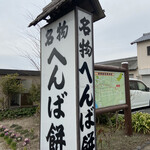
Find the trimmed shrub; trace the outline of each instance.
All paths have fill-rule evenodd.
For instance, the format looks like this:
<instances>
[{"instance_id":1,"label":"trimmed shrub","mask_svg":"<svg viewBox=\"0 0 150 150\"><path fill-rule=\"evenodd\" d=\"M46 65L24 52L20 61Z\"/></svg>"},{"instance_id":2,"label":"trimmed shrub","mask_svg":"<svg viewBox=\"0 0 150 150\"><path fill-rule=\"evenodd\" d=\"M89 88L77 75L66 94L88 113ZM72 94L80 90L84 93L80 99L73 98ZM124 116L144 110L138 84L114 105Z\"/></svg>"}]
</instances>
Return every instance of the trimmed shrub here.
<instances>
[{"instance_id":1,"label":"trimmed shrub","mask_svg":"<svg viewBox=\"0 0 150 150\"><path fill-rule=\"evenodd\" d=\"M36 112L36 107L32 107L28 108L21 108L11 109L5 110L0 112L0 118L1 120L11 118L15 119L13 118L18 118L27 116L30 117L28 116L33 116Z\"/></svg>"},{"instance_id":2,"label":"trimmed shrub","mask_svg":"<svg viewBox=\"0 0 150 150\"><path fill-rule=\"evenodd\" d=\"M136 113L132 115L132 126L135 132L141 132L145 134L150 133L150 114L147 113L137 112Z\"/></svg>"}]
</instances>

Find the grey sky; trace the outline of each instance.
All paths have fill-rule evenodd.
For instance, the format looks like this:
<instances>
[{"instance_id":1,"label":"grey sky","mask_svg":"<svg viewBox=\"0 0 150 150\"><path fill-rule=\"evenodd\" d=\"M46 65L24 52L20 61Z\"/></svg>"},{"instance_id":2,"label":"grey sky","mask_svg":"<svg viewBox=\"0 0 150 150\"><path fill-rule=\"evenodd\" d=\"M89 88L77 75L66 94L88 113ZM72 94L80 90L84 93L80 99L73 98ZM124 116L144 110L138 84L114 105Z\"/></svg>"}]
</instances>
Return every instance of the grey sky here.
<instances>
[{"instance_id":1,"label":"grey sky","mask_svg":"<svg viewBox=\"0 0 150 150\"><path fill-rule=\"evenodd\" d=\"M129 57L138 55L137 54L136 49L136 43L135 45L131 45L130 43L140 37L143 33L150 32L150 23L149 19L150 11L149 7L150 5L150 1L148 0L102 0L100 1L102 6L105 11L106 17L95 24L95 60L96 62L101 61L110 60Z\"/></svg>"},{"instance_id":2,"label":"grey sky","mask_svg":"<svg viewBox=\"0 0 150 150\"><path fill-rule=\"evenodd\" d=\"M100 0L101 6L105 11L106 17L98 22L94 23L94 38L95 58L95 62L110 60L128 57L136 56L136 45L130 45L130 43L140 37L143 33L150 32L150 23L149 19L150 11L149 7L150 5L150 0ZM23 58L18 54L25 49L28 49L30 52L30 46L26 41L23 36L26 32L34 30L34 27L28 28L27 27L31 20L29 19L27 14L30 12L36 17L42 10L41 9L51 1L45 0L0 0L0 50L1 48L0 55L0 68L11 69L34 69L27 59Z\"/></svg>"}]
</instances>

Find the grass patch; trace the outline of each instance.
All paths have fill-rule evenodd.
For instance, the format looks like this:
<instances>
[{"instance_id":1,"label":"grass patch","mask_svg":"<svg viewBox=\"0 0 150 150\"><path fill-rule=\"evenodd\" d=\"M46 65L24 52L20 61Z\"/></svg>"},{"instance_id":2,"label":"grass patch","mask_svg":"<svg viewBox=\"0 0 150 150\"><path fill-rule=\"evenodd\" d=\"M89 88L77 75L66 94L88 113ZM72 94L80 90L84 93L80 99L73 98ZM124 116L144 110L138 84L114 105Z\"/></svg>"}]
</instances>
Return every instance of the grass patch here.
<instances>
[{"instance_id":1,"label":"grass patch","mask_svg":"<svg viewBox=\"0 0 150 150\"><path fill-rule=\"evenodd\" d=\"M25 130L21 130L20 133L20 134L24 134L23 135L28 133L30 132L26 129Z\"/></svg>"},{"instance_id":2,"label":"grass patch","mask_svg":"<svg viewBox=\"0 0 150 150\"><path fill-rule=\"evenodd\" d=\"M16 124L12 124L10 127L10 128L14 128L19 125Z\"/></svg>"},{"instance_id":3,"label":"grass patch","mask_svg":"<svg viewBox=\"0 0 150 150\"><path fill-rule=\"evenodd\" d=\"M17 143L16 142L12 142L10 146L13 150L16 150L16 147Z\"/></svg>"},{"instance_id":4,"label":"grass patch","mask_svg":"<svg viewBox=\"0 0 150 150\"><path fill-rule=\"evenodd\" d=\"M7 140L9 137L8 136L4 136L4 140Z\"/></svg>"},{"instance_id":5,"label":"grass patch","mask_svg":"<svg viewBox=\"0 0 150 150\"><path fill-rule=\"evenodd\" d=\"M10 138L9 137L6 141L9 146L11 144L13 140Z\"/></svg>"},{"instance_id":6,"label":"grass patch","mask_svg":"<svg viewBox=\"0 0 150 150\"><path fill-rule=\"evenodd\" d=\"M17 125L14 129L15 131L20 132L20 131L22 128L22 126Z\"/></svg>"},{"instance_id":7,"label":"grass patch","mask_svg":"<svg viewBox=\"0 0 150 150\"><path fill-rule=\"evenodd\" d=\"M1 132L0 137L4 137L4 133L2 133Z\"/></svg>"}]
</instances>

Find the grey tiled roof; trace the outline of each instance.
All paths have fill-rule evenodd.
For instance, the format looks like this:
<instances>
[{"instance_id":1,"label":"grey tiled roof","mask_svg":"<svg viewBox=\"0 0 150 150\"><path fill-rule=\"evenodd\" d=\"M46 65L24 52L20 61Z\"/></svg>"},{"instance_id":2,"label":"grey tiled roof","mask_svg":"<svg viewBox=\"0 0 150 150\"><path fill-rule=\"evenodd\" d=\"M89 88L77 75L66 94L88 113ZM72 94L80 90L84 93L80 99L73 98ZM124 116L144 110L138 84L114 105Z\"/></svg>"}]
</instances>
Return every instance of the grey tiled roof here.
<instances>
[{"instance_id":1,"label":"grey tiled roof","mask_svg":"<svg viewBox=\"0 0 150 150\"><path fill-rule=\"evenodd\" d=\"M145 41L150 40L150 33L144 33L143 36L132 42L131 44L137 43Z\"/></svg>"},{"instance_id":2,"label":"grey tiled roof","mask_svg":"<svg viewBox=\"0 0 150 150\"><path fill-rule=\"evenodd\" d=\"M128 62L128 66L130 71L132 70L136 70L138 68L137 63L137 57L128 57L130 58L126 58L114 60L109 61L99 62L98 62L94 64L106 65L110 65L120 67L122 62Z\"/></svg>"}]
</instances>

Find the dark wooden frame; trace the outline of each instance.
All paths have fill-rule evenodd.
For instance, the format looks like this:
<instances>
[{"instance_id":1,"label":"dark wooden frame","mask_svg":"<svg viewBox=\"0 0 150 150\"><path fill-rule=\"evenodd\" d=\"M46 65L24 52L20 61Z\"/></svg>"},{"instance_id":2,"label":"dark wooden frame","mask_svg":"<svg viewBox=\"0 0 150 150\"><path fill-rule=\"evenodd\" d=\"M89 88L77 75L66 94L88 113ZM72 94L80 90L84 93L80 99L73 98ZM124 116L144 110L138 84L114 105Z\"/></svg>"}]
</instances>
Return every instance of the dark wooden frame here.
<instances>
[{"instance_id":1,"label":"dark wooden frame","mask_svg":"<svg viewBox=\"0 0 150 150\"><path fill-rule=\"evenodd\" d=\"M132 127L131 114L131 110L130 95L129 80L128 63L122 63L122 67L118 67L102 65L97 65L97 63L94 67L94 70L105 71L123 72L124 72L125 76L125 88L126 102L127 103L123 104L112 106L101 108L100 108L96 110L96 114L101 114L109 112L115 112L113 111L123 110L124 112L125 118L125 122L126 134L130 136L131 134L132 136Z\"/></svg>"}]
</instances>

